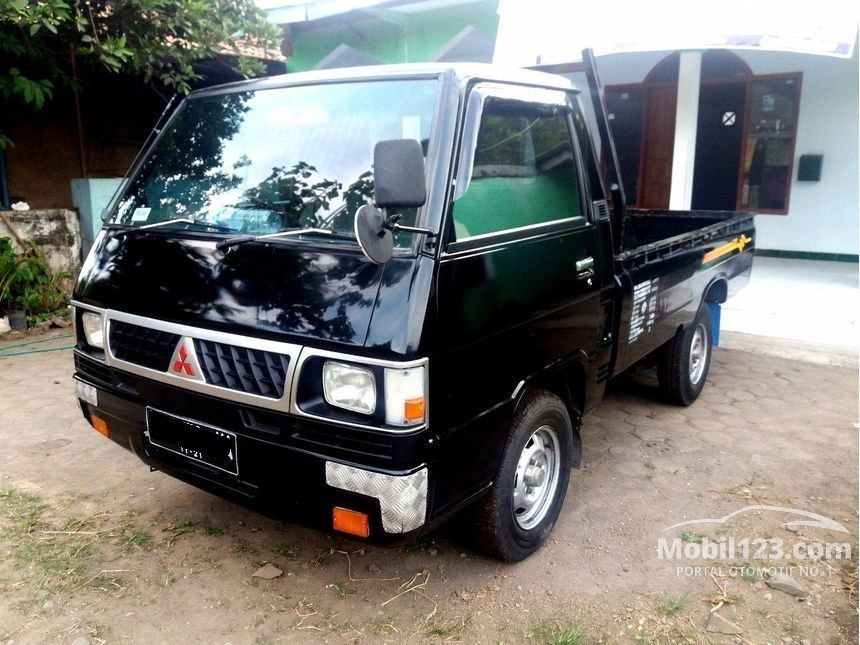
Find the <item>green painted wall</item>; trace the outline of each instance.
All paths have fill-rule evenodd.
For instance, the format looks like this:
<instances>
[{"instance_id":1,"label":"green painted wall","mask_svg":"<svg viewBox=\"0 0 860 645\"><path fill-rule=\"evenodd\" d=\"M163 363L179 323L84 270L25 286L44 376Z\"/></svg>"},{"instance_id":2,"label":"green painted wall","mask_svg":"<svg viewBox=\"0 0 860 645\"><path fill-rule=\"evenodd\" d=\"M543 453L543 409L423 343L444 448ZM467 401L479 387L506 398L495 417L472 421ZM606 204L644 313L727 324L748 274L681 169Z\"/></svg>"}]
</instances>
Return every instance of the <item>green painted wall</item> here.
<instances>
[{"instance_id":1,"label":"green painted wall","mask_svg":"<svg viewBox=\"0 0 860 645\"><path fill-rule=\"evenodd\" d=\"M293 35L293 56L287 60L288 71L294 72L309 70L342 43L371 55L384 63L427 62L445 44L467 26L471 25L495 40L498 26L498 0L487 0L455 7L415 14L403 14L382 10L377 11L378 19L355 21L349 24L327 24L315 29L294 30Z\"/></svg>"}]
</instances>

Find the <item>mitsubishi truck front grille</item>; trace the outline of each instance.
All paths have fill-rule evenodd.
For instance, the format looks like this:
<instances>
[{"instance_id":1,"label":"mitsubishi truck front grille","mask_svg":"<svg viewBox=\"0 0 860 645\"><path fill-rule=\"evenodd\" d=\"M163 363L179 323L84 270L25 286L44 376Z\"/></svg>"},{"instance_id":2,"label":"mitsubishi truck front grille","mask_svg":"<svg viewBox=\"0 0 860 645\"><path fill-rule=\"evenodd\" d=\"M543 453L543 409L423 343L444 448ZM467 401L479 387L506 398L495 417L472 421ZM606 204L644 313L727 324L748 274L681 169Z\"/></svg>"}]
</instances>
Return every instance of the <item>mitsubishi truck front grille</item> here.
<instances>
[{"instance_id":1,"label":"mitsubishi truck front grille","mask_svg":"<svg viewBox=\"0 0 860 645\"><path fill-rule=\"evenodd\" d=\"M115 320L111 320L110 325L110 336L109 341L112 354L118 359L158 371L166 371L180 336L176 334L140 326Z\"/></svg>"},{"instance_id":2,"label":"mitsubishi truck front grille","mask_svg":"<svg viewBox=\"0 0 860 645\"><path fill-rule=\"evenodd\" d=\"M207 383L246 393L277 399L284 395L286 376L290 358L286 355L272 352L198 339L194 339L194 345L203 375Z\"/></svg>"}]
</instances>

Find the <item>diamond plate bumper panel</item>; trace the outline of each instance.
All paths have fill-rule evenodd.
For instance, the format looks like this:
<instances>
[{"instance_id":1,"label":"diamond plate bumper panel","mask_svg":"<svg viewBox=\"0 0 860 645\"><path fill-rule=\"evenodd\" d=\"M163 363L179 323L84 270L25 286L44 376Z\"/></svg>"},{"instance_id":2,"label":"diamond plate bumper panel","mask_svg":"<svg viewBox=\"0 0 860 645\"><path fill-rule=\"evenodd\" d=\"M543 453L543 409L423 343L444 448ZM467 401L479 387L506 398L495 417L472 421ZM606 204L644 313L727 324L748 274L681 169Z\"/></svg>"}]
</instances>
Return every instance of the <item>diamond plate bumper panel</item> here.
<instances>
[{"instance_id":1,"label":"diamond plate bumper panel","mask_svg":"<svg viewBox=\"0 0 860 645\"><path fill-rule=\"evenodd\" d=\"M405 533L418 528L424 524L426 516L428 473L426 467L406 476L389 475L365 470L329 461L325 463L326 483L330 486L376 498L380 503L383 528L388 533Z\"/></svg>"}]
</instances>

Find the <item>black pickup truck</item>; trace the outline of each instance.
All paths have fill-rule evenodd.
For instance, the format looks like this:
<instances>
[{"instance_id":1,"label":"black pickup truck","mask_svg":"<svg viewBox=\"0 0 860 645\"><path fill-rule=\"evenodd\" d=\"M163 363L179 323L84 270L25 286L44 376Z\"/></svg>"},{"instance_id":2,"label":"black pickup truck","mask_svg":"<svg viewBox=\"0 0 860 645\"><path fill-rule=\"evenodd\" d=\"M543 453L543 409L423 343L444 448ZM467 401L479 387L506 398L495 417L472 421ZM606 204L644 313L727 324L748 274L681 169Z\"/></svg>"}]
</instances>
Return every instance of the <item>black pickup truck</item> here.
<instances>
[{"instance_id":1,"label":"black pickup truck","mask_svg":"<svg viewBox=\"0 0 860 645\"><path fill-rule=\"evenodd\" d=\"M731 212L634 211L625 209L610 133L598 91L593 91L605 164L593 143L577 90L564 78L538 72L479 66L381 66L290 75L195 91L160 125L111 206L75 289L75 389L85 416L96 430L139 456L147 465L222 496L307 525L383 543L416 536L460 512L477 545L507 561L521 560L541 546L553 528L581 451L580 418L600 402L608 380L644 358L655 363L664 396L681 405L692 404L706 383L713 337L711 310L744 284L752 267L753 216Z\"/></svg>"}]
</instances>

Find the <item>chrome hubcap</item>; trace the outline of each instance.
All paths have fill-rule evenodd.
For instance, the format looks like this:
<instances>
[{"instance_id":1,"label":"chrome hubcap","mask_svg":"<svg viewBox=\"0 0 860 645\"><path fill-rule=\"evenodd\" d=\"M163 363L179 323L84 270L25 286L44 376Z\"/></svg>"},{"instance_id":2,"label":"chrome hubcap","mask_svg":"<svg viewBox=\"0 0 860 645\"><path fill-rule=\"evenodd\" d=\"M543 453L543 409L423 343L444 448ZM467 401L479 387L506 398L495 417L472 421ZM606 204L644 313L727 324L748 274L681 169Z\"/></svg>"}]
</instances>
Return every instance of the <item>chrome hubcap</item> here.
<instances>
[{"instance_id":1,"label":"chrome hubcap","mask_svg":"<svg viewBox=\"0 0 860 645\"><path fill-rule=\"evenodd\" d=\"M694 333L691 345L689 360L689 372L690 380L693 385L697 385L703 376L707 359L709 349L707 341L707 334L703 324L699 324Z\"/></svg>"},{"instance_id":2,"label":"chrome hubcap","mask_svg":"<svg viewBox=\"0 0 860 645\"><path fill-rule=\"evenodd\" d=\"M556 432L552 427L545 425L537 429L527 441L519 458L514 479L513 508L515 521L523 530L529 530L539 524L545 517L555 497L560 471L560 443Z\"/></svg>"}]
</instances>

